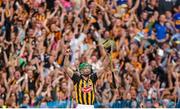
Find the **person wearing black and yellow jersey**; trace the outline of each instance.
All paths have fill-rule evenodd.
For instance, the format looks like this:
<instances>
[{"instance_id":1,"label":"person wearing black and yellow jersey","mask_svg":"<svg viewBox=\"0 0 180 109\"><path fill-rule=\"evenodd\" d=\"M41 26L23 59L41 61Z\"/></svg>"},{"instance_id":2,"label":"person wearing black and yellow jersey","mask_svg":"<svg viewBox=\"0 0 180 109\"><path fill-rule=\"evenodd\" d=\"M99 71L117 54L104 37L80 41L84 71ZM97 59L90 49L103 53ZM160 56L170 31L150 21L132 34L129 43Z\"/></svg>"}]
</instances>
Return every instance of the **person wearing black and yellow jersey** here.
<instances>
[{"instance_id":1,"label":"person wearing black and yellow jersey","mask_svg":"<svg viewBox=\"0 0 180 109\"><path fill-rule=\"evenodd\" d=\"M92 67L91 65L85 62L84 62L80 64L78 70L79 68L79 73L74 73L77 71L73 71L73 69L68 65L69 61L68 61L70 53L66 53L65 62L65 66L66 72L70 77L72 80L74 84L74 88L76 93L76 98L77 108L94 108L95 94L95 84L98 78L99 77L101 76L104 71L105 73L104 68L106 68L109 64L109 57L105 54L104 58L103 61L103 68L95 73L93 72ZM102 50L104 50L104 54L106 52L102 46Z\"/></svg>"},{"instance_id":2,"label":"person wearing black and yellow jersey","mask_svg":"<svg viewBox=\"0 0 180 109\"><path fill-rule=\"evenodd\" d=\"M90 65L87 63L82 63L79 68L81 73L82 72L84 73L81 75L80 76L75 73L74 75L73 73L72 79L75 85L74 87L76 92L76 101L78 104L93 105L94 101L94 85L97 79L97 77L96 73L92 73L91 70L91 65ZM85 78L83 77L84 75L85 77Z\"/></svg>"}]
</instances>

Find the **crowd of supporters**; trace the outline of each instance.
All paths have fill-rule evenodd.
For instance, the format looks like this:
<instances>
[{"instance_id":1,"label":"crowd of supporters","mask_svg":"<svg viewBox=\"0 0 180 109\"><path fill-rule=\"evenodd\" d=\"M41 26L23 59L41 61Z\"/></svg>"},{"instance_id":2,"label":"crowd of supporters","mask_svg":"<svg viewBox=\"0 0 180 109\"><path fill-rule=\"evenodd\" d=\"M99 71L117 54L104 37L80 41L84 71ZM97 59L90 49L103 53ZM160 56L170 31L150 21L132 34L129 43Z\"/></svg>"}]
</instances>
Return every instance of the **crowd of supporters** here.
<instances>
[{"instance_id":1,"label":"crowd of supporters","mask_svg":"<svg viewBox=\"0 0 180 109\"><path fill-rule=\"evenodd\" d=\"M79 64L83 62L87 62L92 65L93 73L102 68L102 56L103 54L98 42L100 40L110 57L111 62L102 75L97 81L96 85L95 102L95 107L130 107L134 108L139 107L147 108L168 107L180 107L180 0L0 0L0 107L11 107L15 108L24 107L76 107L75 99L76 95L72 81L65 72L64 65L64 59L66 51L69 50L71 53L69 60L74 69L78 71Z\"/></svg>"}]
</instances>

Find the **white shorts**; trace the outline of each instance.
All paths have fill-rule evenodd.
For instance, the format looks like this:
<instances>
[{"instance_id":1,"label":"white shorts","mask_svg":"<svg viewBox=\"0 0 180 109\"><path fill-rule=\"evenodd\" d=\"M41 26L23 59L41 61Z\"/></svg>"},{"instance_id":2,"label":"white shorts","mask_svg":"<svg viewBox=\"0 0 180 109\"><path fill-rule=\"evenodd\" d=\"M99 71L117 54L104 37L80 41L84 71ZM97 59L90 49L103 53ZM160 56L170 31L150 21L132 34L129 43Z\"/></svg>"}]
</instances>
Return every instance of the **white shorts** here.
<instances>
[{"instance_id":1,"label":"white shorts","mask_svg":"<svg viewBox=\"0 0 180 109\"><path fill-rule=\"evenodd\" d=\"M94 105L90 105L78 104L76 108L79 109L94 109Z\"/></svg>"}]
</instances>

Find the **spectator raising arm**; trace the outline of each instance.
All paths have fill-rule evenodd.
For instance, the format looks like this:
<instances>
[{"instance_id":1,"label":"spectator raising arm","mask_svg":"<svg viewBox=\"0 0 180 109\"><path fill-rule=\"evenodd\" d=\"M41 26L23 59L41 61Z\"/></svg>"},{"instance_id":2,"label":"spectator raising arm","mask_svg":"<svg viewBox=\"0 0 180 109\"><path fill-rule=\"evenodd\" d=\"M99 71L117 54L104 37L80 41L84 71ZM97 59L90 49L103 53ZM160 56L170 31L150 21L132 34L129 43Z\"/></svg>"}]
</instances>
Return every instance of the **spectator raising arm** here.
<instances>
[{"instance_id":1,"label":"spectator raising arm","mask_svg":"<svg viewBox=\"0 0 180 109\"><path fill-rule=\"evenodd\" d=\"M40 87L38 89L36 93L36 96L39 96L43 89L44 83L43 81L41 84L40 82Z\"/></svg>"},{"instance_id":2,"label":"spectator raising arm","mask_svg":"<svg viewBox=\"0 0 180 109\"><path fill-rule=\"evenodd\" d=\"M136 2L134 6L134 7L131 8L130 12L133 13L136 11L140 3L140 0L136 0ZM134 0L127 0L132 2Z\"/></svg>"},{"instance_id":3,"label":"spectator raising arm","mask_svg":"<svg viewBox=\"0 0 180 109\"><path fill-rule=\"evenodd\" d=\"M102 66L100 70L98 71L97 72L97 77L99 77L104 73L106 68L108 68L108 67L110 64L110 59L109 55L107 55L103 58L105 59L102 59Z\"/></svg>"},{"instance_id":4,"label":"spectator raising arm","mask_svg":"<svg viewBox=\"0 0 180 109\"><path fill-rule=\"evenodd\" d=\"M70 67L69 57L70 55L70 51L68 50L66 50L65 56L66 54L64 61L65 72L67 73L70 78L72 78L74 73L73 69Z\"/></svg>"},{"instance_id":5,"label":"spectator raising arm","mask_svg":"<svg viewBox=\"0 0 180 109\"><path fill-rule=\"evenodd\" d=\"M26 41L25 41L20 51L20 53L19 57L22 57L26 47Z\"/></svg>"},{"instance_id":6,"label":"spectator raising arm","mask_svg":"<svg viewBox=\"0 0 180 109\"><path fill-rule=\"evenodd\" d=\"M63 30L65 25L64 24L64 19L67 13L64 11L63 10L60 18L60 26L61 30L60 28L61 32Z\"/></svg>"},{"instance_id":7,"label":"spectator raising arm","mask_svg":"<svg viewBox=\"0 0 180 109\"><path fill-rule=\"evenodd\" d=\"M47 17L44 21L43 24L44 29L45 28L48 33L50 32L50 30L47 26L48 20L49 20L54 17L57 12L59 8L56 8L53 13L52 13L48 16Z\"/></svg>"},{"instance_id":8,"label":"spectator raising arm","mask_svg":"<svg viewBox=\"0 0 180 109\"><path fill-rule=\"evenodd\" d=\"M8 60L7 56L6 51L3 51L5 63L7 67L8 65Z\"/></svg>"},{"instance_id":9,"label":"spectator raising arm","mask_svg":"<svg viewBox=\"0 0 180 109\"><path fill-rule=\"evenodd\" d=\"M0 26L3 26L5 22L5 10L2 8L0 8L1 12L1 19Z\"/></svg>"},{"instance_id":10,"label":"spectator raising arm","mask_svg":"<svg viewBox=\"0 0 180 109\"><path fill-rule=\"evenodd\" d=\"M28 59L28 61L32 60L33 55L33 51L34 51L31 44L31 40L30 43L30 45L29 50L30 48L30 53Z\"/></svg>"},{"instance_id":11,"label":"spectator raising arm","mask_svg":"<svg viewBox=\"0 0 180 109\"><path fill-rule=\"evenodd\" d=\"M55 87L59 80L64 78L64 76L63 75L59 75L61 76L57 76L59 77L55 79L52 83L52 87Z\"/></svg>"},{"instance_id":12,"label":"spectator raising arm","mask_svg":"<svg viewBox=\"0 0 180 109\"><path fill-rule=\"evenodd\" d=\"M7 74L5 73L3 73L2 76L4 83L4 84L7 90L8 88L9 90L9 86L7 80Z\"/></svg>"}]
</instances>

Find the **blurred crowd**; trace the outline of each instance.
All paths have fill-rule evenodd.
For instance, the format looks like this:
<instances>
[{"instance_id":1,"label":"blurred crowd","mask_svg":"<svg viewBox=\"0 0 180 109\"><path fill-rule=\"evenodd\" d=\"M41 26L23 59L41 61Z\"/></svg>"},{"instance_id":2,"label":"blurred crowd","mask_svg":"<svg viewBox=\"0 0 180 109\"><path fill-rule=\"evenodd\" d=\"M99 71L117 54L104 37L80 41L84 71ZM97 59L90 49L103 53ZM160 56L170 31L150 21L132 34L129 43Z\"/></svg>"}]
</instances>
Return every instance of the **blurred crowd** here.
<instances>
[{"instance_id":1,"label":"blurred crowd","mask_svg":"<svg viewBox=\"0 0 180 109\"><path fill-rule=\"evenodd\" d=\"M73 83L64 70L64 62L65 52L68 50L72 53L69 59L74 69L78 69L79 64L83 62L87 62L93 66L94 73L102 67L102 54L101 49L97 44L99 39L110 55L111 64L107 67L102 75L98 80L96 84L96 96L95 100L99 107L133 107L131 108L141 107L145 108L152 107L180 107L180 0L0 0L0 107L12 107L16 108L21 107L48 107L47 103L58 101L71 101L66 107L76 107L75 98L75 92L73 88Z\"/></svg>"}]
</instances>

